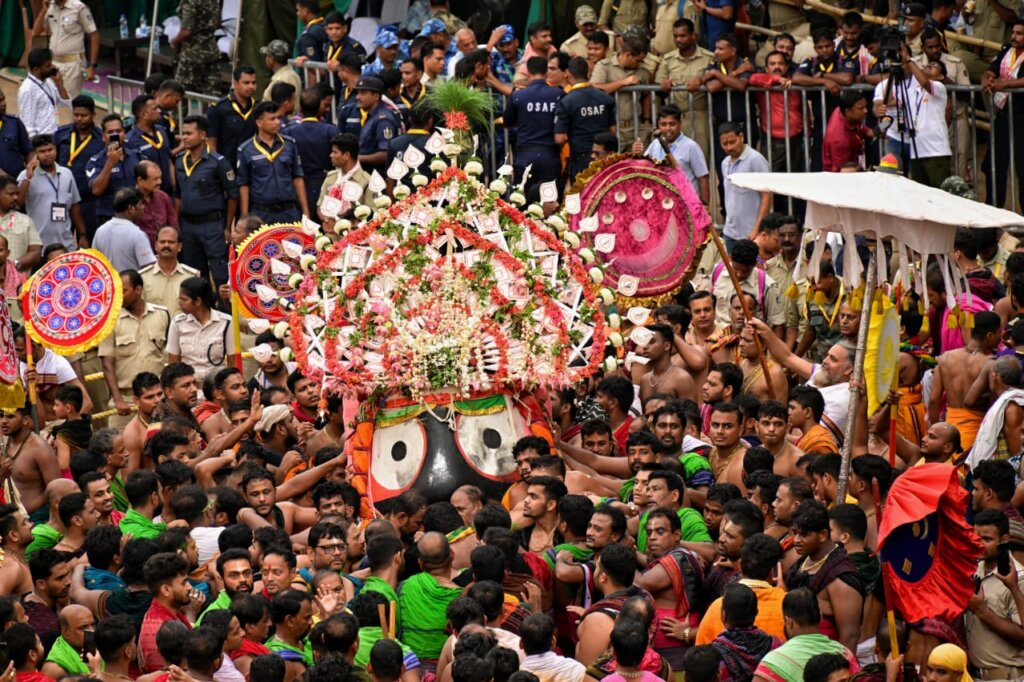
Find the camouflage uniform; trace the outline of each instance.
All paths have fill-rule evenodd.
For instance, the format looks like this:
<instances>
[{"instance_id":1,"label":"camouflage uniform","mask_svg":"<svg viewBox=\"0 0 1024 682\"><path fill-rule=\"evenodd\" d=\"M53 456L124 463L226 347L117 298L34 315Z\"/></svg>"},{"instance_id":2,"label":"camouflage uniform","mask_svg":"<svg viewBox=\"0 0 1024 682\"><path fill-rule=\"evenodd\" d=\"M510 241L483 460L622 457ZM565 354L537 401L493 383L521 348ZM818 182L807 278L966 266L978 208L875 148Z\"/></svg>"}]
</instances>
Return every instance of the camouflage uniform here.
<instances>
[{"instance_id":1,"label":"camouflage uniform","mask_svg":"<svg viewBox=\"0 0 1024 682\"><path fill-rule=\"evenodd\" d=\"M444 23L447 31L452 37L459 30L466 27L466 23L446 9L443 9L434 14L432 18L436 18L442 20Z\"/></svg>"},{"instance_id":2,"label":"camouflage uniform","mask_svg":"<svg viewBox=\"0 0 1024 682\"><path fill-rule=\"evenodd\" d=\"M179 54L175 77L189 91L207 94L218 94L222 91L218 65L220 61L220 54L214 32L219 28L221 20L220 3L216 0L182 0L180 8L181 28L192 30L192 35L182 43Z\"/></svg>"}]
</instances>

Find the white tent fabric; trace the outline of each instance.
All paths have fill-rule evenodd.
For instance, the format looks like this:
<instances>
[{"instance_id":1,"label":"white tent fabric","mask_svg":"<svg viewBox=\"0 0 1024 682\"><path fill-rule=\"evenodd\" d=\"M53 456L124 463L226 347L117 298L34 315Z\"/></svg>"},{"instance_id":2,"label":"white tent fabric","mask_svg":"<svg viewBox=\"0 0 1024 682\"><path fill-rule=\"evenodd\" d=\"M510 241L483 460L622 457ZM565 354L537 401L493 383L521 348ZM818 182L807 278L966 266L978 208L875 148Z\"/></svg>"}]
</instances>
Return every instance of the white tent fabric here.
<instances>
[{"instance_id":1,"label":"white tent fabric","mask_svg":"<svg viewBox=\"0 0 1024 682\"><path fill-rule=\"evenodd\" d=\"M727 181L737 186L758 191L769 191L808 200L805 225L809 228L876 237L892 237L921 254L951 253L956 227L987 228L1024 226L1024 217L1012 212L956 196L941 190L923 185L898 175L878 172L860 173L757 173L733 174Z\"/></svg>"}]
</instances>

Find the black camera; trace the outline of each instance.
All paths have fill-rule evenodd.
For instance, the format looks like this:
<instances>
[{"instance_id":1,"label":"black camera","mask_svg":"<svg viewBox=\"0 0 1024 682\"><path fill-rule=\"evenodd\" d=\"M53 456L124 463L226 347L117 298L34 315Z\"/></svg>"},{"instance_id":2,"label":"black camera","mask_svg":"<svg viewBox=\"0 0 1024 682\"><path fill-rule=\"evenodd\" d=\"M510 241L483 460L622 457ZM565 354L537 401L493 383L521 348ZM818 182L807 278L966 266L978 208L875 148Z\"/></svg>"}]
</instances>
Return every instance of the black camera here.
<instances>
[{"instance_id":1,"label":"black camera","mask_svg":"<svg viewBox=\"0 0 1024 682\"><path fill-rule=\"evenodd\" d=\"M905 42L904 29L901 22L901 26L885 26L878 32L880 45L878 52L880 67L883 72L902 72L902 62L901 49Z\"/></svg>"}]
</instances>

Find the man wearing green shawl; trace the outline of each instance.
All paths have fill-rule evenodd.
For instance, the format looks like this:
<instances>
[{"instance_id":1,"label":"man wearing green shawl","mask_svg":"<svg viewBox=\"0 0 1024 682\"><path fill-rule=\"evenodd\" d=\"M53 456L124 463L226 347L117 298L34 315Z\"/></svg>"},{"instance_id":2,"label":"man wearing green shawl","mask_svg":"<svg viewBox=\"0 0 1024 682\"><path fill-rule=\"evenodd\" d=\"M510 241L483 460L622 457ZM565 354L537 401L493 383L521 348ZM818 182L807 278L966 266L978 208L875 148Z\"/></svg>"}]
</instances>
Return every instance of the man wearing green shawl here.
<instances>
[{"instance_id":1,"label":"man wearing green shawl","mask_svg":"<svg viewBox=\"0 0 1024 682\"><path fill-rule=\"evenodd\" d=\"M80 605L72 604L62 608L59 614L60 635L55 641L41 670L42 674L53 679L59 679L68 675L88 675L92 672L83 660L82 655L86 631L91 631L95 625L93 614L89 609Z\"/></svg>"},{"instance_id":2,"label":"man wearing green shawl","mask_svg":"<svg viewBox=\"0 0 1024 682\"><path fill-rule=\"evenodd\" d=\"M462 589L451 582L452 553L446 537L440 533L431 532L425 534L417 543L419 562L423 572L408 579L402 584L398 599L399 609L403 616L403 626L400 631L402 640L408 645L421 661L432 661L437 660L448 637L446 611L449 603L461 595Z\"/></svg>"},{"instance_id":3,"label":"man wearing green shawl","mask_svg":"<svg viewBox=\"0 0 1024 682\"><path fill-rule=\"evenodd\" d=\"M32 529L32 540L25 551L25 559L31 559L32 555L41 549L54 547L62 540L64 528L59 518L58 507L61 499L65 496L79 491L78 485L74 481L62 478L58 478L46 483L45 494L47 502L48 520L44 523L36 523Z\"/></svg>"},{"instance_id":4,"label":"man wearing green shawl","mask_svg":"<svg viewBox=\"0 0 1024 682\"><path fill-rule=\"evenodd\" d=\"M382 535L373 538L367 545L366 556L369 566L370 574L363 584L361 592L378 592L389 602L400 602L396 589L399 576L404 568L403 546L401 540L392 535ZM402 632L402 610L399 608L395 616L395 625L398 632Z\"/></svg>"},{"instance_id":5,"label":"man wearing green shawl","mask_svg":"<svg viewBox=\"0 0 1024 682\"><path fill-rule=\"evenodd\" d=\"M134 538L156 539L167 526L161 523L154 523L153 519L160 510L162 503L159 493L159 484L156 473L149 470L141 469L132 472L129 476L126 485L126 490L131 507L120 522L119 527L124 534L129 534Z\"/></svg>"},{"instance_id":6,"label":"man wearing green shawl","mask_svg":"<svg viewBox=\"0 0 1024 682\"><path fill-rule=\"evenodd\" d=\"M383 629L379 626L380 620L378 606L382 606L384 610L384 620L389 620L391 613L391 604L386 602L386 598L379 593L363 591L349 603L349 610L360 624L369 623L370 625L358 628L358 648L353 660L354 666L366 667L369 662L371 649L376 642L384 637ZM410 647L399 640L395 640L402 649L403 657L403 662L407 671L418 670L421 666L419 659Z\"/></svg>"},{"instance_id":7,"label":"man wearing green shawl","mask_svg":"<svg viewBox=\"0 0 1024 682\"><path fill-rule=\"evenodd\" d=\"M294 589L287 589L277 594L273 599L270 610L275 627L275 634L265 644L269 650L285 660L286 668L292 672L290 676L286 671L286 678L293 680L314 664L312 648L307 637L312 625L312 598L308 593Z\"/></svg>"},{"instance_id":8,"label":"man wearing green shawl","mask_svg":"<svg viewBox=\"0 0 1024 682\"><path fill-rule=\"evenodd\" d=\"M840 654L850 663L850 675L854 675L861 669L857 659L846 647L822 634L820 630L820 612L817 598L808 588L799 588L788 593L783 600L782 606L785 632L788 639L782 646L765 655L755 671L753 681L758 682L795 682L804 679L803 671L808 661L814 656L820 654Z\"/></svg>"}]
</instances>

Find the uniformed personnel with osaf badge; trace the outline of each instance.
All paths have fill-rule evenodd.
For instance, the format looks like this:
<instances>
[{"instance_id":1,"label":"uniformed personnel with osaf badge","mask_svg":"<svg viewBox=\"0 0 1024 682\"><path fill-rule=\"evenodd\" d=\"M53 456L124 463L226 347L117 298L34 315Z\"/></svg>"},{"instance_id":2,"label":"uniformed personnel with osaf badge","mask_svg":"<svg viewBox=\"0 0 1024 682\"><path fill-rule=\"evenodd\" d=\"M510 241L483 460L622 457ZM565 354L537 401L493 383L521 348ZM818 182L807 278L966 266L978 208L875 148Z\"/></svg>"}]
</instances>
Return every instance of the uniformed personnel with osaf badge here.
<instances>
[{"instance_id":1,"label":"uniformed personnel with osaf badge","mask_svg":"<svg viewBox=\"0 0 1024 682\"><path fill-rule=\"evenodd\" d=\"M505 126L516 130L514 153L515 182L520 182L527 165L532 167L525 189L528 200L537 200L539 184L555 180L561 185L561 160L554 138L554 122L557 103L564 93L560 88L547 85L546 80L548 61L546 57L531 57L526 64L528 82L525 87L512 93L507 100L503 118Z\"/></svg>"},{"instance_id":2,"label":"uniformed personnel with osaf badge","mask_svg":"<svg viewBox=\"0 0 1024 682\"><path fill-rule=\"evenodd\" d=\"M571 184L577 175L588 167L592 160L591 153L595 136L601 133L615 132L616 128L614 99L608 94L591 85L588 80L589 65L587 61L579 56L570 60L567 71L571 86L569 92L560 99L556 108L555 125L555 142L560 145L566 143L570 144L569 179Z\"/></svg>"},{"instance_id":3,"label":"uniformed personnel with osaf badge","mask_svg":"<svg viewBox=\"0 0 1024 682\"><path fill-rule=\"evenodd\" d=\"M359 160L362 167L370 174L375 169L383 175L387 159L387 151L390 141L402 132L402 125L397 115L382 102L385 86L381 79L372 76L361 78L355 88L360 109L368 113L360 133Z\"/></svg>"}]
</instances>

